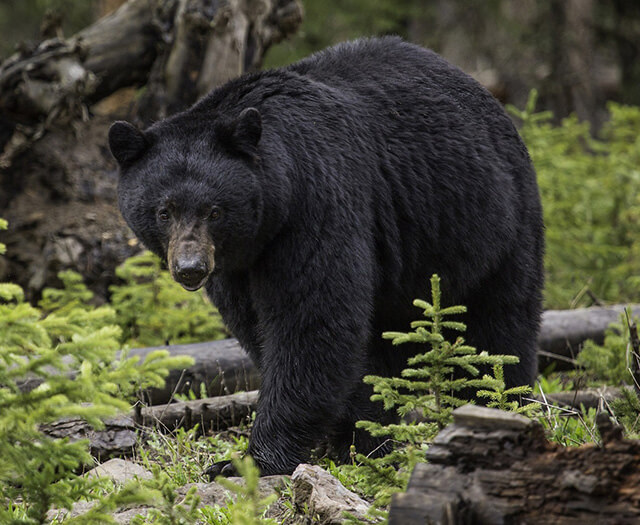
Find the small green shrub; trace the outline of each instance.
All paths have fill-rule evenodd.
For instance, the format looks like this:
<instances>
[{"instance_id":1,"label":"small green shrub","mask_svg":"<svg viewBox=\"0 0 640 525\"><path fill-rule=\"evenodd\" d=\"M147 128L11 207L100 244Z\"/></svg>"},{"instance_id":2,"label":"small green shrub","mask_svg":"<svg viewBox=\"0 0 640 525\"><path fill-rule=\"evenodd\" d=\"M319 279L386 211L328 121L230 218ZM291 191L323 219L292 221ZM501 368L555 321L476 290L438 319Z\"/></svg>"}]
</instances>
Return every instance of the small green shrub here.
<instances>
[{"instance_id":1,"label":"small green shrub","mask_svg":"<svg viewBox=\"0 0 640 525\"><path fill-rule=\"evenodd\" d=\"M111 286L110 306L115 313L114 323L122 329L121 342L131 347L152 346L171 344L182 344L220 339L229 336L217 311L206 299L202 292L188 292L173 280L166 270L162 270L160 260L149 252L126 260L115 272L124 284ZM72 271L64 271L58 275L63 285L61 289L45 288L39 307L46 312L76 310L93 311L96 307L92 304L93 294L84 284L80 275Z\"/></svg>"},{"instance_id":2,"label":"small green shrub","mask_svg":"<svg viewBox=\"0 0 640 525\"><path fill-rule=\"evenodd\" d=\"M232 456L246 452L248 445L248 439L244 436L229 436L224 433L207 436L203 436L197 424L194 428L187 430L180 428L170 434L161 433L157 431L152 433L138 452L138 461L148 469L152 469L155 464L160 465L177 485L183 485L187 483L207 481L203 467L219 461L230 460Z\"/></svg>"},{"instance_id":3,"label":"small green shrub","mask_svg":"<svg viewBox=\"0 0 640 525\"><path fill-rule=\"evenodd\" d=\"M558 407L548 407L537 420L545 427L547 437L549 440L560 444L564 446L579 446L588 443L600 444L599 434L597 430L596 421L597 410L593 408L586 409L582 406L580 410L570 409L565 409Z\"/></svg>"},{"instance_id":4,"label":"small green shrub","mask_svg":"<svg viewBox=\"0 0 640 525\"><path fill-rule=\"evenodd\" d=\"M622 397L611 402L611 410L620 424L622 424L626 434L629 438L636 439L640 438L640 400L634 388L630 387L626 387L621 390Z\"/></svg>"},{"instance_id":5,"label":"small green shrub","mask_svg":"<svg viewBox=\"0 0 640 525\"><path fill-rule=\"evenodd\" d=\"M453 344L442 336L443 329L461 332L467 329L464 323L449 320L450 316L466 312L465 306L441 307L440 279L435 275L431 277L432 301L415 300L414 305L422 309L425 318L411 323L412 332L386 332L383 337L392 340L393 344L419 343L428 345L429 349L410 358L400 377L388 378L376 376L365 376L364 381L373 386L374 394L371 399L383 402L385 410L395 409L402 418L417 412L419 419L386 425L371 421L359 421L357 426L366 430L374 436L387 438L395 445L393 450L384 457L374 459L356 453L353 464L339 467L330 466L346 484L375 499L376 505L383 506L389 502L391 494L404 489L414 465L423 460L426 447L439 431L452 421L453 409L469 402L455 395L470 389L478 391L481 396L489 398L489 403L504 409L523 411L509 396L531 393L529 386L506 390L503 374L503 365L518 363L518 357L506 355L491 355L464 344L464 339L459 336ZM478 379L480 367L494 368L495 378L488 374Z\"/></svg>"},{"instance_id":6,"label":"small green shrub","mask_svg":"<svg viewBox=\"0 0 640 525\"><path fill-rule=\"evenodd\" d=\"M605 340L601 346L590 340L586 341L576 359L577 363L584 368L589 377L594 380L612 385L632 384L633 379L630 369L630 332L629 327L630 311L620 315L619 321L610 325L605 332Z\"/></svg>"},{"instance_id":7,"label":"small green shrub","mask_svg":"<svg viewBox=\"0 0 640 525\"><path fill-rule=\"evenodd\" d=\"M192 362L191 358L169 357L166 351L152 352L141 364L138 357L116 356L120 348L121 328L114 324L116 311L106 306L90 309L82 308L81 301L63 295L50 294L46 300L53 309L46 314L24 301L24 291L14 283L0 283L0 523L25 524L45 524L47 512L53 507L70 509L74 502L90 498L98 492L103 483L76 475L79 469L92 463L87 440L72 442L67 439L54 439L41 432L40 425L71 417L82 418L96 428L103 428L103 419L130 408L126 398L139 388L161 387L170 368L184 368ZM127 486L120 491L99 497L96 505L81 518L76 519L76 523L94 523L109 522L109 513L123 502L148 502L151 494L140 487ZM26 377L40 382L31 390L20 387ZM74 279L75 296L83 297L82 289Z\"/></svg>"},{"instance_id":8,"label":"small green shrub","mask_svg":"<svg viewBox=\"0 0 640 525\"><path fill-rule=\"evenodd\" d=\"M170 357L166 351L153 352L140 364L137 358L117 357L121 329L113 323L116 314L108 306L87 311L76 308L68 308L45 316L36 308L26 303L21 289L17 285L2 283L0 287L0 491L2 502L0 509L0 523L43 523L48 510L53 506L69 508L77 500L90 497L97 483L77 476L75 472L83 465L91 464L87 441L72 442L48 437L40 432L39 425L70 417L81 417L98 429L103 426L102 420L131 407L124 399L136 389L162 385L169 368L189 366L191 359ZM19 384L26 377L38 378L41 382L34 390L22 391ZM90 516L95 517L114 504L115 498L92 510ZM20 501L25 514L18 519L10 504Z\"/></svg>"}]
</instances>

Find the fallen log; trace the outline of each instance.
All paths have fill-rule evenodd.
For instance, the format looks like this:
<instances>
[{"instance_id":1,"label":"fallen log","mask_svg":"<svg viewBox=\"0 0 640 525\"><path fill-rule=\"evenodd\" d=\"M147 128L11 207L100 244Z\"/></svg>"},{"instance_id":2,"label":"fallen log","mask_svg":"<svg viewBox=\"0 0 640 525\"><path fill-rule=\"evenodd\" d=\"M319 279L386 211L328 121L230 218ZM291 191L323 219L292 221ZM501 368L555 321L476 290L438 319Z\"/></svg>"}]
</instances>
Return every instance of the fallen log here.
<instances>
[{"instance_id":1,"label":"fallen log","mask_svg":"<svg viewBox=\"0 0 640 525\"><path fill-rule=\"evenodd\" d=\"M171 431L181 428L189 429L198 424L202 431L225 429L239 424L248 420L257 407L258 391L254 390L247 392L239 392L235 394L163 405L144 407L134 410L133 416L136 423L143 427L157 427L164 431Z\"/></svg>"},{"instance_id":2,"label":"fallen log","mask_svg":"<svg viewBox=\"0 0 640 525\"><path fill-rule=\"evenodd\" d=\"M619 431L609 423L608 417L598 420L603 446L564 447L547 441L541 424L519 415L468 405L454 411L454 423L440 433L427 451L428 464L418 464L412 474L406 493L393 495L389 516L389 525L472 523L476 524L519 523L572 524L596 523L640 523L640 441L622 439Z\"/></svg>"},{"instance_id":3,"label":"fallen log","mask_svg":"<svg viewBox=\"0 0 640 525\"><path fill-rule=\"evenodd\" d=\"M129 356L139 356L142 361L150 353L156 350L167 350L172 356L185 355L194 358L194 364L186 370L171 370L166 379L165 387L161 389L155 388L141 392L140 396L146 404L155 405L170 402L175 394L187 394L191 392L199 396L203 388L208 397L227 395L240 391L249 391L259 388L260 380L259 374L253 363L236 339L226 339L202 343L133 349L129 351Z\"/></svg>"},{"instance_id":4,"label":"fallen log","mask_svg":"<svg viewBox=\"0 0 640 525\"><path fill-rule=\"evenodd\" d=\"M185 355L194 358L194 364L186 370L175 369L170 371L163 388L152 388L140 392L139 396L147 405L158 405L171 402L177 394L187 395L193 393L198 396L204 391L208 397L222 396L241 391L248 391L258 389L260 382L259 373L248 356L240 346L235 338L202 343L131 349L127 352L129 357L138 356L142 362L151 352L158 350L167 350L171 356ZM17 383L21 391L30 391L42 383L41 377L31 377Z\"/></svg>"},{"instance_id":5,"label":"fallen log","mask_svg":"<svg viewBox=\"0 0 640 525\"><path fill-rule=\"evenodd\" d=\"M12 147L25 142L25 126L75 118L82 115L83 104L95 102L123 87L147 85L144 105L154 111L146 116L159 118L183 108L211 89L240 74L259 66L267 48L296 31L302 19L301 5L295 0L261 0L260 6L234 0L222 3L205 0L129 0L113 13L104 17L68 39L57 37L48 39L31 49L23 49L0 64L0 115L15 126ZM16 151L5 150L0 157L1 166L7 167Z\"/></svg>"},{"instance_id":6,"label":"fallen log","mask_svg":"<svg viewBox=\"0 0 640 525\"><path fill-rule=\"evenodd\" d=\"M69 418L39 427L45 435L57 438L68 438L72 440L89 439L91 455L102 460L114 457L127 457L133 454L136 446L145 441L148 436L148 429L157 428L163 432L170 432L180 428L189 429L198 424L202 433L219 431L248 422L251 415L257 406L258 392L253 391L212 398L147 407L137 405L131 413L106 420L104 429L98 430L94 429L83 420L78 418Z\"/></svg>"},{"instance_id":7,"label":"fallen log","mask_svg":"<svg viewBox=\"0 0 640 525\"><path fill-rule=\"evenodd\" d=\"M184 372L172 371L163 390L152 390L146 398L151 404L167 403L174 389L183 394L190 389L198 393L201 382L207 385L208 396L227 394L239 390L251 390L259 387L259 375L251 361L235 339L205 343L164 347L173 355L190 355L196 360L196 364ZM625 305L615 305L607 307L594 307L571 310L549 310L544 312L539 339L539 357L541 370L552 362L558 363L558 368L566 368L567 360L573 361L585 340L591 339L598 343L603 343L605 332L609 325L619 319L619 315L624 311ZM574 401L579 408L581 401L587 406L597 406L600 395L590 391L582 391ZM562 404L569 404L574 394L558 395L554 394L551 398ZM134 349L135 355L143 356L153 349ZM640 316L640 305L630 305L634 314Z\"/></svg>"},{"instance_id":8,"label":"fallen log","mask_svg":"<svg viewBox=\"0 0 640 525\"><path fill-rule=\"evenodd\" d=\"M237 391L247 391L259 388L260 378L256 367L235 338L203 343L132 349L128 354L143 359L151 352L160 349L165 349L172 355L189 355L195 360L194 364L187 369L170 371L163 389L150 389L140 393L140 397L150 406L170 402L174 395L192 392L199 396L203 387L208 397L230 394ZM545 311L539 339L541 368L549 362L549 355L564 357L577 355L581 345L588 337L602 343L606 329L624 309L623 304L609 307L599 307L562 311ZM618 392L611 389L604 394L600 391L584 390L574 393L553 394L548 396L547 402L579 408L582 403L587 407L598 406L602 397L606 402L618 396ZM41 383L40 379L31 377L18 385L24 390L31 390ZM632 304L634 313L640 314L640 306Z\"/></svg>"},{"instance_id":9,"label":"fallen log","mask_svg":"<svg viewBox=\"0 0 640 525\"><path fill-rule=\"evenodd\" d=\"M610 324L619 320L620 315L626 307L631 308L633 316L640 316L640 304L624 305L620 304L601 307L593 307L568 310L548 310L543 313L542 323L538 339L540 368L543 369L553 362L566 368L567 363L571 364L579 352L584 341L590 339L600 344L604 341L605 331Z\"/></svg>"}]
</instances>

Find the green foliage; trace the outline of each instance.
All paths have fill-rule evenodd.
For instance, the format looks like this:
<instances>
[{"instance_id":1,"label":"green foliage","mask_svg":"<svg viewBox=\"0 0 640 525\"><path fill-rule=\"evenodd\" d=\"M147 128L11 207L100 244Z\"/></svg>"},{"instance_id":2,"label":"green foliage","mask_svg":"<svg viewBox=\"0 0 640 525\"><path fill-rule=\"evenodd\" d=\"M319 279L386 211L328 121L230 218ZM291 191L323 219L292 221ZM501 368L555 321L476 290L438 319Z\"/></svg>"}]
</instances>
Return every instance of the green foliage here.
<instances>
[{"instance_id":1,"label":"green foliage","mask_svg":"<svg viewBox=\"0 0 640 525\"><path fill-rule=\"evenodd\" d=\"M487 407L491 408L495 408L506 411L510 411L530 416L538 412L539 408L536 404L521 405L515 399L515 398L531 394L533 390L529 385L515 387L507 389L504 379L504 369L502 364L495 364L493 367L493 376L484 375L483 378L491 388L481 389L477 391L476 396L482 398L488 398Z\"/></svg>"},{"instance_id":2,"label":"green foliage","mask_svg":"<svg viewBox=\"0 0 640 525\"><path fill-rule=\"evenodd\" d=\"M246 452L248 441L246 437L227 437L222 434L216 434L212 436L203 437L197 424L194 428L187 430L180 428L170 435L158 432L154 432L138 452L138 461L148 469L152 469L154 464L160 465L177 485L182 485L193 482L201 482L206 481L203 469L203 465L231 459L232 455Z\"/></svg>"},{"instance_id":3,"label":"green foliage","mask_svg":"<svg viewBox=\"0 0 640 525\"><path fill-rule=\"evenodd\" d=\"M149 251L142 255L128 259L124 264L117 269L116 274L126 284L111 287L111 303L118 315L118 323L123 329L127 341L133 346L150 346L160 344L190 343L224 338L228 336L219 314L207 301L202 292L195 293L186 291L170 277L169 272L161 270L160 260Z\"/></svg>"},{"instance_id":4,"label":"green foliage","mask_svg":"<svg viewBox=\"0 0 640 525\"><path fill-rule=\"evenodd\" d=\"M522 111L508 106L509 112L522 121L521 133L528 148L537 172L544 211L546 230L546 306L552 308L574 307L592 294L602 300L623 301L636 299L640 290L640 238L637 234L640 218L640 108L608 103L610 117L596 137L591 136L588 122L579 122L575 115L565 119L557 126L552 124L551 112L535 113L536 92L532 91L527 107Z\"/></svg>"},{"instance_id":5,"label":"green foliage","mask_svg":"<svg viewBox=\"0 0 640 525\"><path fill-rule=\"evenodd\" d=\"M443 336L443 330L463 332L467 327L463 323L449 320L449 316L464 313L467 309L463 306L441 307L440 279L435 275L431 277L432 301L415 300L414 305L422 309L425 319L411 322L412 332L385 332L382 337L392 340L393 344L416 343L426 344L431 348L409 359L407 368L401 372L401 378L387 378L376 376L365 376L364 381L373 386L374 394L370 399L383 402L385 410L395 409L402 418L414 413L414 420L397 424L384 425L371 421L358 421L357 426L378 437L387 437L395 446L389 454L380 458L372 458L356 453L354 464L336 468L347 485L354 485L361 491L375 499L377 505L386 505L393 493L404 489L414 465L423 459L427 445L439 431L452 421L452 410L470 401L461 398L462 391L479 390L482 396L490 398L490 404L503 409L529 413L534 409L519 408L517 402L509 400L507 396L531 393L530 387L506 389L503 374L503 365L518 363L517 356L491 355L464 344L464 339L459 336L453 344ZM487 374L477 379L481 368L494 368L495 378Z\"/></svg>"},{"instance_id":6,"label":"green foliage","mask_svg":"<svg viewBox=\"0 0 640 525\"><path fill-rule=\"evenodd\" d=\"M112 295L110 305L114 315L112 322L120 327L122 334L119 341L132 347L187 343L219 339L229 336L216 309L206 299L202 292L194 293L186 291L172 279L167 271L161 269L160 259L149 252L127 259L115 272L124 284L111 286ZM72 311L77 315L82 311L87 315L95 315L98 310L91 304L93 294L82 281L82 276L72 271L65 271L57 274L62 283L62 289L45 288L39 307L46 312L54 312L58 315Z\"/></svg>"},{"instance_id":7,"label":"green foliage","mask_svg":"<svg viewBox=\"0 0 640 525\"><path fill-rule=\"evenodd\" d=\"M556 393L569 390L570 392L574 387L574 381L567 377L551 372L546 372L539 376L534 389L534 394L547 394Z\"/></svg>"},{"instance_id":8,"label":"green foliage","mask_svg":"<svg viewBox=\"0 0 640 525\"><path fill-rule=\"evenodd\" d=\"M620 424L622 424L628 437L635 439L640 438L640 400L634 388L626 387L621 390L621 398L611 401L611 410Z\"/></svg>"},{"instance_id":9,"label":"green foliage","mask_svg":"<svg viewBox=\"0 0 640 525\"><path fill-rule=\"evenodd\" d=\"M611 324L606 330L604 343L600 346L591 340L586 341L576 359L577 363L584 368L591 378L606 382L611 385L630 384L633 379L629 368L630 356L630 334L628 318L630 311L620 315L619 322Z\"/></svg>"},{"instance_id":10,"label":"green foliage","mask_svg":"<svg viewBox=\"0 0 640 525\"><path fill-rule=\"evenodd\" d=\"M79 498L88 498L98 486L97 482L78 477L74 473L78 468L91 462L86 440L72 443L67 440L53 439L39 432L40 425L69 417L81 417L96 428L101 428L103 419L129 408L129 404L122 399L139 387L162 386L169 368L189 366L190 358L171 358L166 351L153 352L140 364L138 358L116 357L120 346L121 329L114 324L115 312L107 306L86 311L51 295L50 301L63 305L45 316L41 311L25 302L21 288L12 284L0 284L0 493L3 499L0 509L0 523L41 523L52 506L69 508ZM124 492L104 500L89 513L95 518L124 498L145 499L143 492ZM40 380L40 385L29 391L22 391L18 384L26 377ZM22 501L23 515L19 518L9 502Z\"/></svg>"},{"instance_id":11,"label":"green foliage","mask_svg":"<svg viewBox=\"0 0 640 525\"><path fill-rule=\"evenodd\" d=\"M415 330L409 333L395 332L385 332L383 338L391 339L394 345L402 344L407 342L429 344L431 349L408 359L408 368L402 371L401 378L384 378L373 376L364 377L365 382L373 385L375 394L371 398L375 401L382 401L386 410L397 407L399 415L404 416L416 409L425 420L436 423L438 429L442 429L450 422L453 409L468 402L455 396L467 388L478 388L493 389L499 380L490 380L489 376L485 376L481 379L469 379L479 374L479 367L518 363L518 358L514 356L490 355L485 351L478 353L475 348L464 344L464 339L459 336L453 344L446 340L442 333L443 329L462 332L467 328L462 322L443 320L446 316L464 313L467 307L457 306L441 308L439 278L435 275L431 278L432 294L432 304L422 300L415 300L414 305L422 309L425 320L414 321L411 326ZM366 428L374 431L375 427L367 424ZM453 374L461 370L464 374Z\"/></svg>"},{"instance_id":12,"label":"green foliage","mask_svg":"<svg viewBox=\"0 0 640 525\"><path fill-rule=\"evenodd\" d=\"M183 498L178 494L176 489L177 485L170 475L163 471L159 465L153 465L153 479L142 484L149 493L149 498L155 505L148 510L146 517L137 516L131 521L132 525L152 524L157 525L182 525L195 524L200 516L200 512L198 508L199 498L196 493L197 487L191 487Z\"/></svg>"},{"instance_id":13,"label":"green foliage","mask_svg":"<svg viewBox=\"0 0 640 525\"><path fill-rule=\"evenodd\" d=\"M90 301L93 297L93 293L88 289L84 283L81 275L71 270L59 272L58 277L62 283L62 288L45 288L38 306L46 312L55 312L58 314L76 309L87 310L91 309Z\"/></svg>"},{"instance_id":14,"label":"green foliage","mask_svg":"<svg viewBox=\"0 0 640 525\"><path fill-rule=\"evenodd\" d=\"M565 409L558 407L546 407L539 419L546 431L547 438L564 446L579 446L588 443L600 444L596 423L597 410L593 408L586 409L582 406L580 410L569 409Z\"/></svg>"}]
</instances>

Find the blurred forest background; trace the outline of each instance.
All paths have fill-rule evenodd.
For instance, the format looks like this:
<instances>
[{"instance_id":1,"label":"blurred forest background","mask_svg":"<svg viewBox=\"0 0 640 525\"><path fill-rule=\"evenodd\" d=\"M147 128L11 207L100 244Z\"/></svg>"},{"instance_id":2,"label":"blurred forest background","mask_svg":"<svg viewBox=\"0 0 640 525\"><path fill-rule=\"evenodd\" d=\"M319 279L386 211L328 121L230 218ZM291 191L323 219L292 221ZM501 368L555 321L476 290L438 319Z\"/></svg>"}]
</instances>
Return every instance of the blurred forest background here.
<instances>
[{"instance_id":1,"label":"blurred forest background","mask_svg":"<svg viewBox=\"0 0 640 525\"><path fill-rule=\"evenodd\" d=\"M60 286L59 270L79 271L100 302L109 299L109 286L118 281L114 268L141 249L115 210L116 167L106 148L106 129L115 118L125 118L142 126L187 106L211 88L244 71L284 65L334 43L363 36L395 34L433 49L477 79L508 107L530 151L538 173L547 227L547 307L562 308L640 299L640 74L640 1L631 0L148 0L0 0L0 125L0 216L9 220L9 230L3 234L8 256L0 260L0 280L12 280L24 287L28 298L37 300L46 286ZM59 56L62 48L87 74L69 91L42 106L42 97L19 102L10 94L58 93L48 85L71 70ZM153 21L144 21L144 6L154 5ZM127 16L102 18L122 6ZM50 50L59 62L42 60Z\"/></svg>"},{"instance_id":2,"label":"blurred forest background","mask_svg":"<svg viewBox=\"0 0 640 525\"><path fill-rule=\"evenodd\" d=\"M536 88L540 94L538 108L552 110L558 119L575 111L579 117L599 126L606 117L605 102L611 100L640 105L640 2L633 0L303 0L304 16L301 27L293 37L271 48L264 57L264 67L275 67L287 64L334 43L363 36L394 34L433 49L489 87L501 101L523 107L531 88ZM6 57L18 47L37 41L49 22L60 19L64 34L69 36L123 4L125 0L0 0L0 57Z\"/></svg>"}]
</instances>

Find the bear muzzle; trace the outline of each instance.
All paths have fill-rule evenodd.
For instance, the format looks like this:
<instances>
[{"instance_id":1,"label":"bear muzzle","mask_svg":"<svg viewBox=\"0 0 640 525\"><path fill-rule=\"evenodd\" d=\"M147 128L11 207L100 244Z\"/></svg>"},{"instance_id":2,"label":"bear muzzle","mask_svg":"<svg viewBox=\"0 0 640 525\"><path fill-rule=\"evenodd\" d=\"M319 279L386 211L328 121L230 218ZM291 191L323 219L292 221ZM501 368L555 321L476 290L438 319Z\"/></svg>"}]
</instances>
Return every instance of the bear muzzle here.
<instances>
[{"instance_id":1,"label":"bear muzzle","mask_svg":"<svg viewBox=\"0 0 640 525\"><path fill-rule=\"evenodd\" d=\"M182 242L170 243L167 257L169 269L173 279L180 284L188 291L195 291L203 286L213 271L215 266L214 253L214 247L210 244L202 244L190 241Z\"/></svg>"}]
</instances>

